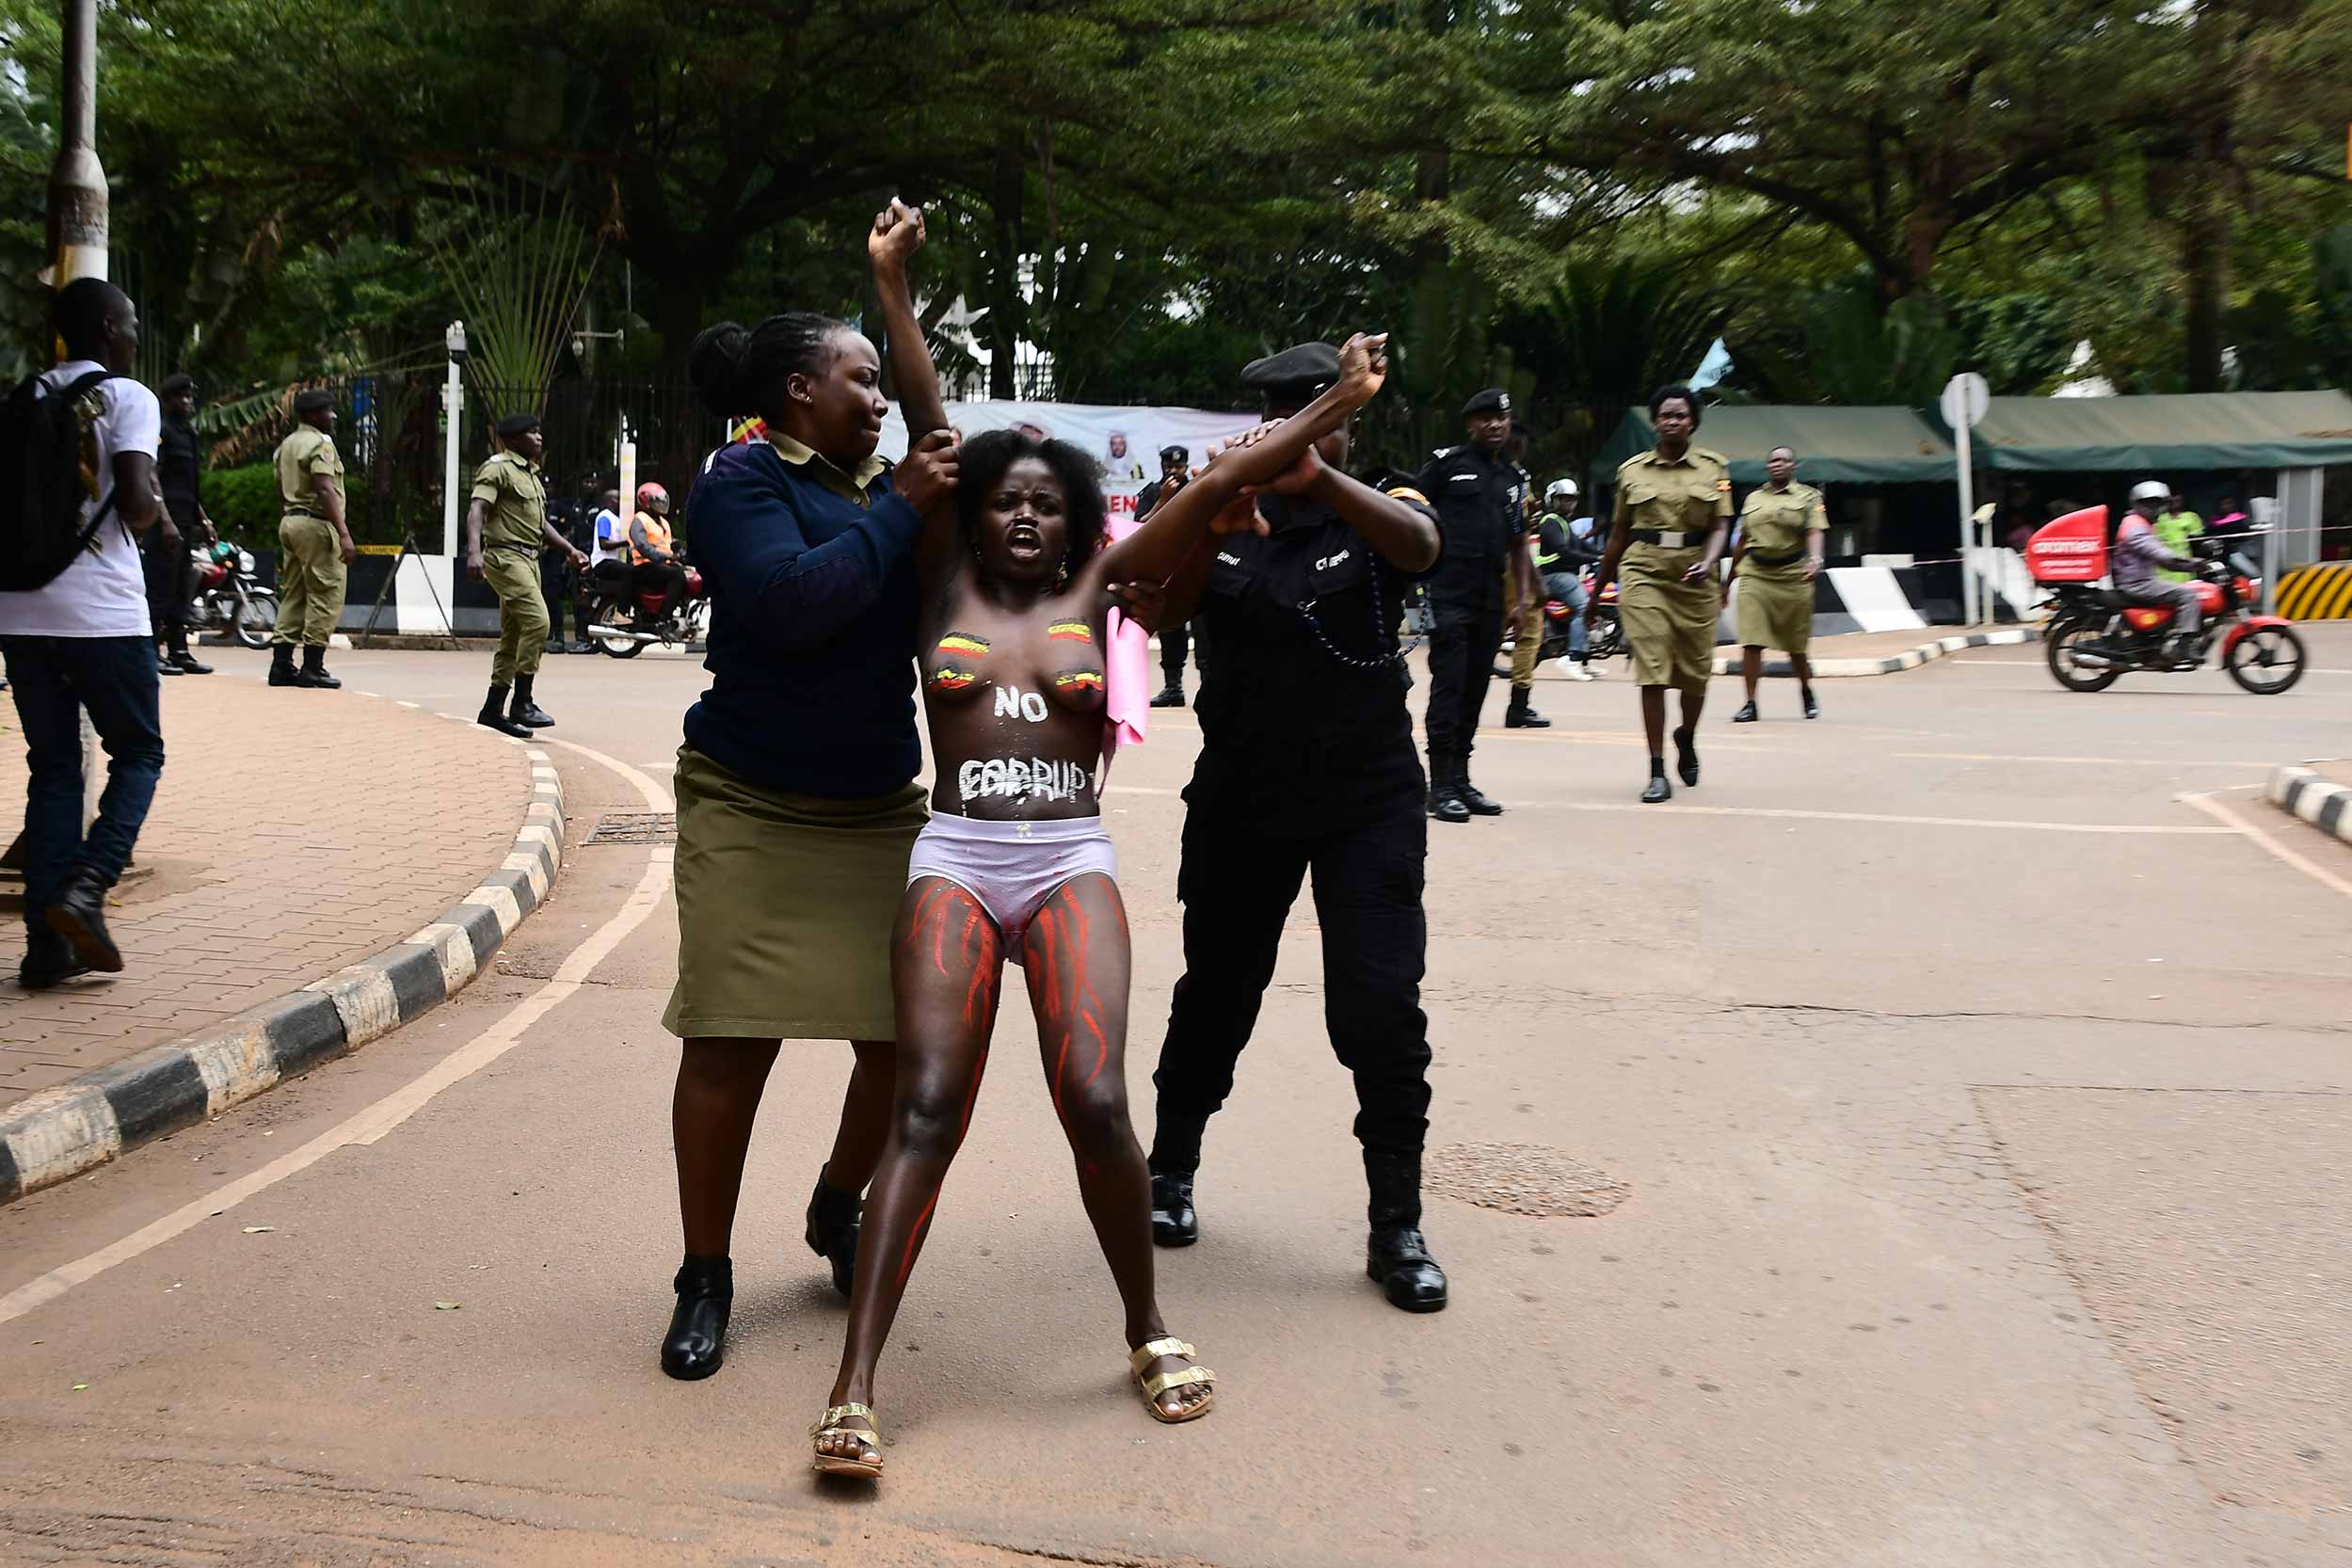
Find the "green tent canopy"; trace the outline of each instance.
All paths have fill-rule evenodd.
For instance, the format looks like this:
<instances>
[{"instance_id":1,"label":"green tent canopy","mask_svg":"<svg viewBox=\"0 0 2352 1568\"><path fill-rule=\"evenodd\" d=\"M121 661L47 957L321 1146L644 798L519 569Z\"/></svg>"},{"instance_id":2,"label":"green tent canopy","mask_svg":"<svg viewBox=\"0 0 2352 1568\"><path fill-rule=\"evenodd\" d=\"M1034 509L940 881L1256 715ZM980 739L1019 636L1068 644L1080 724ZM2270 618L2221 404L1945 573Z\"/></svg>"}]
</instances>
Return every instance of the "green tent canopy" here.
<instances>
[{"instance_id":1,"label":"green tent canopy","mask_svg":"<svg viewBox=\"0 0 2352 1568\"><path fill-rule=\"evenodd\" d=\"M2352 398L2338 391L2093 397L2010 397L1991 399L1988 413L1972 433L1974 463L1994 471L2062 472L2296 469L2352 462ZM1945 429L1939 414L1926 416L1940 437ZM1703 432L1714 431L1714 410L1708 411Z\"/></svg>"},{"instance_id":2,"label":"green tent canopy","mask_svg":"<svg viewBox=\"0 0 2352 1568\"><path fill-rule=\"evenodd\" d=\"M1956 479L1955 452L1940 429L1905 407L1861 407L1719 405L1704 407L1694 444L1728 456L1734 482L1745 486L1764 483L1766 458L1775 446L1791 446L1799 456L1798 478L1815 484L1952 482ZM1645 408L1631 410L1595 459L1592 477L1596 488L1614 486L1616 469L1628 458L1654 446L1656 436Z\"/></svg>"}]
</instances>

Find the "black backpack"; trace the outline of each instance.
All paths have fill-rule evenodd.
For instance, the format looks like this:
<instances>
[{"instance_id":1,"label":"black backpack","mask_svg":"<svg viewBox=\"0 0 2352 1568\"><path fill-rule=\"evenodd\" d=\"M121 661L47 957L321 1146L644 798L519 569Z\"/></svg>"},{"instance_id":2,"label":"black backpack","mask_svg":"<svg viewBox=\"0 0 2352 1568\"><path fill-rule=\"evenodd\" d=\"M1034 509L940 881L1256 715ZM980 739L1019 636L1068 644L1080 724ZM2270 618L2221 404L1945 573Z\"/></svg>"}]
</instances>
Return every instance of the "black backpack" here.
<instances>
[{"instance_id":1,"label":"black backpack","mask_svg":"<svg viewBox=\"0 0 2352 1568\"><path fill-rule=\"evenodd\" d=\"M81 513L88 495L82 474L85 434L93 416L84 406L84 398L111 374L99 369L42 395L37 376L20 382L0 405L0 592L39 590L58 577L89 544L115 504L111 483L86 523Z\"/></svg>"}]
</instances>

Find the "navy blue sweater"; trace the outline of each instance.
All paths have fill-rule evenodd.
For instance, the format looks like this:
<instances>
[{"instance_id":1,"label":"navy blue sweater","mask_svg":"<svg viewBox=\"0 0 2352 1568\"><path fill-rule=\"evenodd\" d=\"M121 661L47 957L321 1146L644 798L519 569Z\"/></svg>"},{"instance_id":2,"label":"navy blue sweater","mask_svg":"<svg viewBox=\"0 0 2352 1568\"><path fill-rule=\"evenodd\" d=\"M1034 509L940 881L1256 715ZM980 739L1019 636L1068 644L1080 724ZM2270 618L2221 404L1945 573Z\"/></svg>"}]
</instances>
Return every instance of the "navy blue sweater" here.
<instances>
[{"instance_id":1,"label":"navy blue sweater","mask_svg":"<svg viewBox=\"0 0 2352 1568\"><path fill-rule=\"evenodd\" d=\"M818 458L790 462L766 441L720 448L709 458L690 498L690 553L709 587L714 607L705 664L712 683L684 718L686 743L753 785L834 800L888 795L910 783L921 767L914 701L918 594L912 557L920 519L880 472L867 484L867 505L842 492L848 483Z\"/></svg>"}]
</instances>

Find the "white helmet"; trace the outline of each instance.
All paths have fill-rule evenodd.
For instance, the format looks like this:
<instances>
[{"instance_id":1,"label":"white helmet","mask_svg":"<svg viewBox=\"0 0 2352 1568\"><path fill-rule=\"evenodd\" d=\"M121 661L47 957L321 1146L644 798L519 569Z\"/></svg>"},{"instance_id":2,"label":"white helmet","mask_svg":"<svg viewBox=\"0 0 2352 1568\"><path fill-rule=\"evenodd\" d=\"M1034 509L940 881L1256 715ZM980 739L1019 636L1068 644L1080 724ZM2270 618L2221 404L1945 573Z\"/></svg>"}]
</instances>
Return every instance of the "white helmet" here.
<instances>
[{"instance_id":1,"label":"white helmet","mask_svg":"<svg viewBox=\"0 0 2352 1568\"><path fill-rule=\"evenodd\" d=\"M2168 485L2159 481L2148 480L2136 484L2131 492L2131 500L2135 503L2145 501L2167 501L2172 492Z\"/></svg>"},{"instance_id":2,"label":"white helmet","mask_svg":"<svg viewBox=\"0 0 2352 1568\"><path fill-rule=\"evenodd\" d=\"M1575 498L1580 493L1578 485L1574 478L1562 477L1554 480L1547 486L1544 497L1548 502L1560 497Z\"/></svg>"}]
</instances>

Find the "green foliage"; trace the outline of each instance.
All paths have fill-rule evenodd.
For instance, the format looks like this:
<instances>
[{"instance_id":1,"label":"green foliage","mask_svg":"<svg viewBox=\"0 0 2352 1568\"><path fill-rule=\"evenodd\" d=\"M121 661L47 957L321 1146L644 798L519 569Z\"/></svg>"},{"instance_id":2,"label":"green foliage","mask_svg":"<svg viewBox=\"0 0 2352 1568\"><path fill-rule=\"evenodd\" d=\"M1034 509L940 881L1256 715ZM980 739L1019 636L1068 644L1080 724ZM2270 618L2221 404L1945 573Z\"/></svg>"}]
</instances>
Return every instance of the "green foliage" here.
<instances>
[{"instance_id":1,"label":"green foliage","mask_svg":"<svg viewBox=\"0 0 2352 1568\"><path fill-rule=\"evenodd\" d=\"M1768 403L1930 406L1960 363L1961 337L1932 300L1906 296L1880 312L1867 280L1813 293L1800 300L1786 315L1728 339L1738 387Z\"/></svg>"},{"instance_id":2,"label":"green foliage","mask_svg":"<svg viewBox=\"0 0 2352 1568\"><path fill-rule=\"evenodd\" d=\"M226 469L212 469L203 473L200 486L204 509L223 536L249 549L276 549L281 504L274 463L266 461Z\"/></svg>"},{"instance_id":3,"label":"green foliage","mask_svg":"<svg viewBox=\"0 0 2352 1568\"><path fill-rule=\"evenodd\" d=\"M0 383L12 383L51 360L47 291L35 277L45 265L45 185L56 152L57 107L54 90L55 72L40 70L39 62L59 57L58 9L42 0L0 0L0 59L27 64L22 81L16 71L0 69Z\"/></svg>"}]
</instances>

